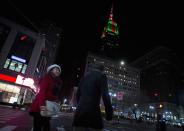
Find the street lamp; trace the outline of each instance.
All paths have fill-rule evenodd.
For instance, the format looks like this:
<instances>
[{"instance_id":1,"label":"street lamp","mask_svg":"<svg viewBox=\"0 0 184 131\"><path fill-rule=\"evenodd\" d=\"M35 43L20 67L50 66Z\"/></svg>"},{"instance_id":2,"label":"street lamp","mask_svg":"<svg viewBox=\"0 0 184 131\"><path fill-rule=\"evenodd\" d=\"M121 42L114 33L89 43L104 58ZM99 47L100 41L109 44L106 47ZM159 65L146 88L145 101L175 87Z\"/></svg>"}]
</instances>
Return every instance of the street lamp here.
<instances>
[{"instance_id":1,"label":"street lamp","mask_svg":"<svg viewBox=\"0 0 184 131\"><path fill-rule=\"evenodd\" d=\"M151 109L154 109L154 106L151 106L150 104L149 109L153 110Z\"/></svg>"},{"instance_id":2,"label":"street lamp","mask_svg":"<svg viewBox=\"0 0 184 131\"><path fill-rule=\"evenodd\" d=\"M120 61L120 65L123 65L121 66L125 65L125 62L124 61Z\"/></svg>"},{"instance_id":3,"label":"street lamp","mask_svg":"<svg viewBox=\"0 0 184 131\"><path fill-rule=\"evenodd\" d=\"M160 103L159 108L162 108L164 106L161 104Z\"/></svg>"}]
</instances>

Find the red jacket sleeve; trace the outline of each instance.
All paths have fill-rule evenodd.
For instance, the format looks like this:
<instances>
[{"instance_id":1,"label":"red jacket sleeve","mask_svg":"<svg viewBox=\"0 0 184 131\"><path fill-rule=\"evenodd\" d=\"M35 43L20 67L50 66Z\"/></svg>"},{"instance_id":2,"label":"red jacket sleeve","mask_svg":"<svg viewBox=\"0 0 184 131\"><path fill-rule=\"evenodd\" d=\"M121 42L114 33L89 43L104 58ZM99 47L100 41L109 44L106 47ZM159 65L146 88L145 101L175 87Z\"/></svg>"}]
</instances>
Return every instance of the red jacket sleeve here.
<instances>
[{"instance_id":1,"label":"red jacket sleeve","mask_svg":"<svg viewBox=\"0 0 184 131\"><path fill-rule=\"evenodd\" d=\"M49 86L49 81L48 76L46 76L40 81L40 85L39 98L39 105L41 106L45 105L46 97L46 93L47 89Z\"/></svg>"},{"instance_id":2,"label":"red jacket sleeve","mask_svg":"<svg viewBox=\"0 0 184 131\"><path fill-rule=\"evenodd\" d=\"M59 99L58 96L54 95L53 92L54 87L56 86L57 80L56 80L50 76L48 75L46 75L40 82L40 96L39 100L40 106L45 105L45 101L47 100L54 101Z\"/></svg>"}]
</instances>

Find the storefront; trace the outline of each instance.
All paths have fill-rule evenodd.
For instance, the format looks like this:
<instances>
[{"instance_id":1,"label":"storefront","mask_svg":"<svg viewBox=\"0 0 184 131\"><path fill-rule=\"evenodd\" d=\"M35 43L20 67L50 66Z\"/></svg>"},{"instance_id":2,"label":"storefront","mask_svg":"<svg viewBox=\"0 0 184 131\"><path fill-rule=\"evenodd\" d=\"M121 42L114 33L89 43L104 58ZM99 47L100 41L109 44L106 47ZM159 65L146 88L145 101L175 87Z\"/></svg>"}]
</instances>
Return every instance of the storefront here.
<instances>
[{"instance_id":1,"label":"storefront","mask_svg":"<svg viewBox=\"0 0 184 131\"><path fill-rule=\"evenodd\" d=\"M33 98L34 98L35 94L34 90L33 90L29 87L22 85L17 84L15 83L11 83L0 81L0 102L7 103L12 103L17 102L19 104L22 98L24 104L25 103L31 103Z\"/></svg>"}]
</instances>

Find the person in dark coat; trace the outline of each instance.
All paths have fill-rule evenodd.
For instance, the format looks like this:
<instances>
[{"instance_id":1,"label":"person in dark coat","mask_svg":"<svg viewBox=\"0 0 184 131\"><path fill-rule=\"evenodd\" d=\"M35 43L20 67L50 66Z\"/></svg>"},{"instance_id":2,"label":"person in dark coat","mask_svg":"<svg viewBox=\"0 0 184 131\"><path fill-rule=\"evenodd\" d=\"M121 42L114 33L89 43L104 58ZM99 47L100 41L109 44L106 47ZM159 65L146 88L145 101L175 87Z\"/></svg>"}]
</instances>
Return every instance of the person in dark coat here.
<instances>
[{"instance_id":1,"label":"person in dark coat","mask_svg":"<svg viewBox=\"0 0 184 131\"><path fill-rule=\"evenodd\" d=\"M167 131L167 129L166 120L161 117L161 114L158 114L157 119L156 127L156 131Z\"/></svg>"},{"instance_id":2,"label":"person in dark coat","mask_svg":"<svg viewBox=\"0 0 184 131\"><path fill-rule=\"evenodd\" d=\"M77 104L76 112L75 112L72 125L74 131L85 131L89 129L91 130L98 131L102 130L104 126L103 124L103 120L101 114L100 105L100 101L102 97L105 108L105 116L106 120L112 120L113 110L108 90L107 79L106 75L102 72L104 70L104 66L96 66L96 69L95 69L89 73L84 77L80 81L76 96Z\"/></svg>"},{"instance_id":3,"label":"person in dark coat","mask_svg":"<svg viewBox=\"0 0 184 131\"><path fill-rule=\"evenodd\" d=\"M62 82L59 76L61 73L61 69L59 65L55 64L53 64L47 68L47 73L41 80L39 86L40 84L40 90L38 94L36 96L31 105L29 113L32 117L33 115L33 131L50 131L50 117L47 117L41 116L40 112L40 108L45 106L46 102L46 100L59 102L59 94L57 94L55 93L59 91L57 91L60 86L61 86Z\"/></svg>"},{"instance_id":4,"label":"person in dark coat","mask_svg":"<svg viewBox=\"0 0 184 131\"><path fill-rule=\"evenodd\" d=\"M184 123L182 123L182 130L184 131Z\"/></svg>"}]
</instances>

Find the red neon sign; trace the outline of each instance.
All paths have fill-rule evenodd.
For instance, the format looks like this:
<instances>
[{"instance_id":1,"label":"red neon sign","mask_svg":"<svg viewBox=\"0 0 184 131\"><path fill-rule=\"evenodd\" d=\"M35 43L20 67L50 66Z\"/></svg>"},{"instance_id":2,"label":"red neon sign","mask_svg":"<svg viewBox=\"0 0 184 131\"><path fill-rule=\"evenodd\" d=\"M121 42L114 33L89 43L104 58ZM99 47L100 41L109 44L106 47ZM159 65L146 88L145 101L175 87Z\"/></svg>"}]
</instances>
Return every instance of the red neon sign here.
<instances>
[{"instance_id":1,"label":"red neon sign","mask_svg":"<svg viewBox=\"0 0 184 131\"><path fill-rule=\"evenodd\" d=\"M22 35L20 39L22 40L22 41L28 38L27 37L25 34L23 37Z\"/></svg>"},{"instance_id":2,"label":"red neon sign","mask_svg":"<svg viewBox=\"0 0 184 131\"><path fill-rule=\"evenodd\" d=\"M16 77L15 79L14 77L3 74L0 74L0 79L3 80L11 82L15 82L16 81Z\"/></svg>"}]
</instances>

